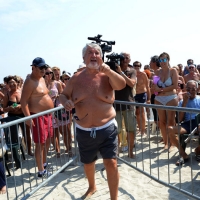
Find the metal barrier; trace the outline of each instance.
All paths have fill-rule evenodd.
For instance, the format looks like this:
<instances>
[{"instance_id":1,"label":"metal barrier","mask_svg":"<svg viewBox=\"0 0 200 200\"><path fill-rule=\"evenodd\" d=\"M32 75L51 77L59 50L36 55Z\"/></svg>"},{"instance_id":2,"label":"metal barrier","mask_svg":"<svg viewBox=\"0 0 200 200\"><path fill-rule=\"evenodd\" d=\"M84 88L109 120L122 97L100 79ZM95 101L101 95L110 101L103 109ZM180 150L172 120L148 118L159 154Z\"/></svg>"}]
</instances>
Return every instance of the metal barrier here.
<instances>
[{"instance_id":1,"label":"metal barrier","mask_svg":"<svg viewBox=\"0 0 200 200\"><path fill-rule=\"evenodd\" d=\"M77 158L77 145L75 140L73 147L73 151L68 149L70 144L68 143L69 134L71 138L71 133L67 127L67 124L60 123L60 130L58 130L62 135L58 134L60 150L60 154L56 153L57 148L55 140L56 134L56 128L53 128L53 136L50 142L54 147L56 149L49 149L49 145L46 140L44 144L44 155L46 155L46 162L47 166L45 166L46 172L44 176L38 177L38 165L36 161L35 157L28 155L27 139L28 137L24 134L28 134L28 128L25 124L26 120L31 120L35 118L37 122L36 122L35 126L38 130L38 135L39 143L39 147L42 153L42 147L40 139L41 132L38 123L39 116L44 121L41 123L45 123L45 118L44 116L48 115L52 117L53 124L58 123L57 119L64 107L58 107L53 109L36 114L13 121L1 124L0 125L0 133L5 132L1 136L0 155L0 159L3 161L4 169L7 169L5 174L9 174L6 177L7 195L7 199L27 199L34 193L52 179L59 173L63 172L67 167L75 162ZM31 149L34 151L36 147L33 142L34 138L32 137ZM32 125L29 131L33 134L33 129ZM61 114L62 121L66 116ZM4 118L0 121L5 122L7 118ZM43 165L43 161L39 158L42 165ZM4 153L5 148L7 149L6 154ZM48 128L48 134L51 132ZM73 155L70 153L73 152ZM52 148L51 144L50 148Z\"/></svg>"},{"instance_id":2,"label":"metal barrier","mask_svg":"<svg viewBox=\"0 0 200 200\"><path fill-rule=\"evenodd\" d=\"M161 138L159 128L155 133L151 132L153 125L153 119L146 119L147 131L147 137L143 138L142 135L138 136L135 136L135 148L134 146L135 159L132 159L127 156L128 152L120 152L118 158L121 162L126 164L141 173L145 175L163 185L173 189L187 196L191 199L200 199L199 184L200 180L198 176L199 174L199 165L195 158L193 151L199 144L197 141L191 140L187 145L186 151L189 153L189 162L182 166L176 166L175 164L176 160L180 157L178 149L176 148L171 152L162 148L163 144L158 143ZM177 116L179 119L179 112L186 112L200 114L200 109L194 109L178 107L166 106L155 105L149 104L133 103L121 101L115 101L115 107L118 103L122 108L122 105L126 105L127 110L129 105L137 106L141 109L149 108L150 109L154 108L155 109L171 110L177 112ZM127 141L130 146L128 135L127 137ZM134 134L136 135L136 129ZM120 109L121 115L122 113ZM180 135L177 136L180 137Z\"/></svg>"},{"instance_id":3,"label":"metal barrier","mask_svg":"<svg viewBox=\"0 0 200 200\"><path fill-rule=\"evenodd\" d=\"M196 160L194 160L194 155L192 151L198 143L190 139L186 150L190 153L190 162L182 167L180 166L175 166L176 159L179 158L179 153L175 150L171 152L162 149L163 145L159 143L160 135L158 128L154 134L152 130L153 119L147 119L146 123L147 127L147 132L148 134L146 138L135 136L135 144L134 151L136 158L134 159L128 158L126 148L123 152L119 152L118 160L161 184L173 189L187 196L191 199L200 199L199 182L199 166ZM72 157L65 153L66 148L64 135L61 136L60 140L61 154L59 159L56 155L56 150L50 150L47 154L47 162L50 164L48 170L53 174L47 178L37 178L37 168L35 158L28 156L27 147L25 154L25 160L23 160L23 154L19 153L19 159L22 167L15 171L14 168L14 161L12 144L10 142L10 150L7 157L3 156L4 168L8 167L11 171L11 176L6 178L6 184L8 188L7 195L7 199L27 199L52 179L59 173L65 170L72 163L76 164L77 158L78 157L76 140L74 136L74 143L73 150L74 156ZM27 138L23 141L20 136L18 126L21 122L25 127L25 121L51 113L54 119L55 111L59 115L58 111L62 109L62 107L58 107L53 109L10 122L0 125L0 130L8 128L7 132L10 136L10 141L12 141L11 126L15 125L17 129L18 150L22 144L24 150L24 143L27 144ZM148 108L171 110L181 112L200 113L200 109L192 109L146 104L133 103L121 101L115 101L115 104L126 105L126 106L131 105L137 106L141 109ZM121 140L126 141L126 135L122 134ZM66 128L63 124L60 133ZM3 149L0 145L0 151L3 155ZM32 149L35 150L35 145L32 144ZM3 143L3 136L0 141ZM136 136L136 129L134 134ZM129 143L129 138L127 142ZM55 140L55 133L54 138Z\"/></svg>"}]
</instances>

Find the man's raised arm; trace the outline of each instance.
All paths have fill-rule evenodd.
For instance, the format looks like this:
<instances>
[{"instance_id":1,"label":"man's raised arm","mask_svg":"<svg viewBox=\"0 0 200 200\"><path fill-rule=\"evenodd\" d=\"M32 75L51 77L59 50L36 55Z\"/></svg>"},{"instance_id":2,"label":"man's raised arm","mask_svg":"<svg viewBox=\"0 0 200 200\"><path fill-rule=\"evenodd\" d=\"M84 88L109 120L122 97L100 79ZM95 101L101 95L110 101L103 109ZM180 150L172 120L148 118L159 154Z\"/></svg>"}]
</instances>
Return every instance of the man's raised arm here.
<instances>
[{"instance_id":1,"label":"man's raised arm","mask_svg":"<svg viewBox=\"0 0 200 200\"><path fill-rule=\"evenodd\" d=\"M104 63L100 66L99 71L103 73L109 77L109 81L111 86L113 89L114 90L119 90L123 89L126 85L126 82L123 77L114 71L110 69L110 67L106 64Z\"/></svg>"}]
</instances>

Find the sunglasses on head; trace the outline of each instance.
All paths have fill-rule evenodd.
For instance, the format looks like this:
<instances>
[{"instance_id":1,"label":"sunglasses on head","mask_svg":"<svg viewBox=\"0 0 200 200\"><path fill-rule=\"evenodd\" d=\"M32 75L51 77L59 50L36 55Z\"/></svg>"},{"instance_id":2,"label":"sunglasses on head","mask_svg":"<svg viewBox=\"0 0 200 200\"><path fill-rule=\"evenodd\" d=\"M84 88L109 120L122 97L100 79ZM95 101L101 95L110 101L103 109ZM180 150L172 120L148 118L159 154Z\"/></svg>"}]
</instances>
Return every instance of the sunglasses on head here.
<instances>
[{"instance_id":1,"label":"sunglasses on head","mask_svg":"<svg viewBox=\"0 0 200 200\"><path fill-rule=\"evenodd\" d=\"M159 61L160 63L165 62L166 63L167 62L167 58L162 58L164 59L159 59Z\"/></svg>"},{"instance_id":2,"label":"sunglasses on head","mask_svg":"<svg viewBox=\"0 0 200 200\"><path fill-rule=\"evenodd\" d=\"M53 74L53 72L45 72L45 75Z\"/></svg>"},{"instance_id":3,"label":"sunglasses on head","mask_svg":"<svg viewBox=\"0 0 200 200\"><path fill-rule=\"evenodd\" d=\"M66 78L63 80L69 80L71 78Z\"/></svg>"}]
</instances>

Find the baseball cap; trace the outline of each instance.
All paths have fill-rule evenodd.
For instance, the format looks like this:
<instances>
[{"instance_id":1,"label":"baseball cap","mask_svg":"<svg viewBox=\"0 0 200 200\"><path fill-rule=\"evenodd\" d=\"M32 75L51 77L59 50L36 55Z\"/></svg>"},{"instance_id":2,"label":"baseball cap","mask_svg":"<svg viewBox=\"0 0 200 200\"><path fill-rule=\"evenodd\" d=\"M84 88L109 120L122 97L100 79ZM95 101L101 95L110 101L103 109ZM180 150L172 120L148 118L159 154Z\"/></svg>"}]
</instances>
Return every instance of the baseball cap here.
<instances>
[{"instance_id":1,"label":"baseball cap","mask_svg":"<svg viewBox=\"0 0 200 200\"><path fill-rule=\"evenodd\" d=\"M71 78L71 74L68 72L67 72L64 74Z\"/></svg>"},{"instance_id":2,"label":"baseball cap","mask_svg":"<svg viewBox=\"0 0 200 200\"><path fill-rule=\"evenodd\" d=\"M46 65L48 64L46 64L44 59L40 57L36 57L32 62L32 65L31 66L41 67Z\"/></svg>"}]
</instances>

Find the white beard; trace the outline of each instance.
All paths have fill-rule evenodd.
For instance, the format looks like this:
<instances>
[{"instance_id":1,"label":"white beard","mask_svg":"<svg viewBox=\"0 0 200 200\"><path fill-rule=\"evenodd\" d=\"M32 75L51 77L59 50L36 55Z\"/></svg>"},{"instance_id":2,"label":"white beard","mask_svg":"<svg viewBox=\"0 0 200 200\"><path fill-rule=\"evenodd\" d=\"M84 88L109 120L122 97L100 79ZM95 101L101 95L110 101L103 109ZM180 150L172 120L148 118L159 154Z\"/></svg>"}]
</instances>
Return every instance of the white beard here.
<instances>
[{"instance_id":1,"label":"white beard","mask_svg":"<svg viewBox=\"0 0 200 200\"><path fill-rule=\"evenodd\" d=\"M88 67L91 69L99 69L99 66L97 62L93 64L91 61L87 66Z\"/></svg>"}]
</instances>

